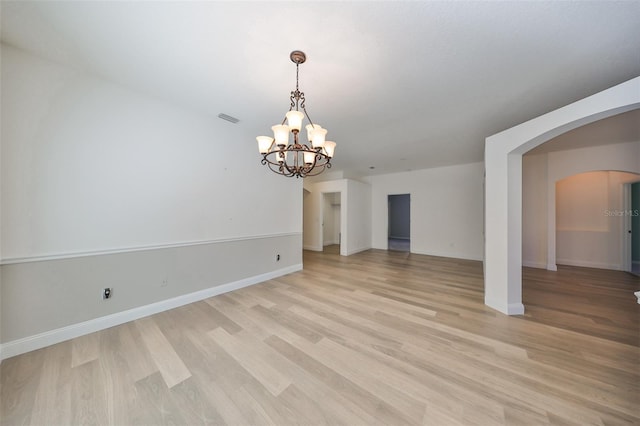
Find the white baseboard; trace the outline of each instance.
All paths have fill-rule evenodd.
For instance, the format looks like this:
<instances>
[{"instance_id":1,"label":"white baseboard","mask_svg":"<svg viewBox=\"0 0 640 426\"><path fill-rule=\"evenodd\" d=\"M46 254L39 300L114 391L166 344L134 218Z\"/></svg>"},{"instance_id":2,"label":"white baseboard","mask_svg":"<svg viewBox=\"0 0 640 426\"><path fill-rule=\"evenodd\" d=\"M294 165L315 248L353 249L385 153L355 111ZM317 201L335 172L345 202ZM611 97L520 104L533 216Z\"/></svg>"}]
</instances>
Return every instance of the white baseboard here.
<instances>
[{"instance_id":1,"label":"white baseboard","mask_svg":"<svg viewBox=\"0 0 640 426\"><path fill-rule=\"evenodd\" d=\"M443 257L448 258L466 260L481 261L485 260L480 256L472 255L463 253L453 252L426 251L414 250L413 247L411 253L424 255L438 257Z\"/></svg>"},{"instance_id":2,"label":"white baseboard","mask_svg":"<svg viewBox=\"0 0 640 426\"><path fill-rule=\"evenodd\" d=\"M623 270L622 266L618 264L612 264L596 262L568 259L559 259L559 258L555 260L557 264L564 265L582 267L602 269L613 270Z\"/></svg>"},{"instance_id":3,"label":"white baseboard","mask_svg":"<svg viewBox=\"0 0 640 426\"><path fill-rule=\"evenodd\" d=\"M312 245L304 245L302 250L319 251L319 252L323 251L323 247L322 246Z\"/></svg>"},{"instance_id":4,"label":"white baseboard","mask_svg":"<svg viewBox=\"0 0 640 426\"><path fill-rule=\"evenodd\" d=\"M522 262L522 266L534 268L543 269L547 269L547 264L542 262L529 261L523 260Z\"/></svg>"},{"instance_id":5,"label":"white baseboard","mask_svg":"<svg viewBox=\"0 0 640 426\"><path fill-rule=\"evenodd\" d=\"M0 361L18 355L108 328L198 301L221 294L256 284L291 273L302 270L303 264L297 264L289 267L228 283L143 306L94 319L12 341L0 345Z\"/></svg>"},{"instance_id":6,"label":"white baseboard","mask_svg":"<svg viewBox=\"0 0 640 426\"><path fill-rule=\"evenodd\" d=\"M346 256L348 256L364 251L368 250L372 247L363 247L361 248L353 249L346 252Z\"/></svg>"},{"instance_id":7,"label":"white baseboard","mask_svg":"<svg viewBox=\"0 0 640 426\"><path fill-rule=\"evenodd\" d=\"M490 300L485 297L485 305L502 313L508 315L523 315L525 310L523 303L515 303L507 304L506 306L501 303L496 303L496 301Z\"/></svg>"}]
</instances>

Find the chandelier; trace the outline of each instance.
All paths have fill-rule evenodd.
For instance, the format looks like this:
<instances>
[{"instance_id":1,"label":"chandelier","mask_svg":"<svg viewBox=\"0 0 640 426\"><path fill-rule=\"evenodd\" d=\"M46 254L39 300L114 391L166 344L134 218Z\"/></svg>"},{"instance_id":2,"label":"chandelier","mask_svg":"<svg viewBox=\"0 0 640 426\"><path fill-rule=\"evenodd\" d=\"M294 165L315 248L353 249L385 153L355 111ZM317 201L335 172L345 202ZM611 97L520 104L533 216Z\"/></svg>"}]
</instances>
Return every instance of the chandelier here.
<instances>
[{"instance_id":1,"label":"chandelier","mask_svg":"<svg viewBox=\"0 0 640 426\"><path fill-rule=\"evenodd\" d=\"M281 124L271 126L275 137L265 136L257 136L259 151L263 156L261 163L268 166L273 172L289 177L302 177L318 175L331 166L330 161L334 154L336 143L332 141L325 141L327 130L312 122L305 108L305 94L299 90L298 78L299 74L299 65L306 61L306 56L304 52L295 50L290 55L290 60L296 64L296 91L291 91L290 100L290 108ZM300 143L299 136L305 116L309 122L305 127L309 144ZM290 143L290 133L293 133L293 143Z\"/></svg>"}]
</instances>

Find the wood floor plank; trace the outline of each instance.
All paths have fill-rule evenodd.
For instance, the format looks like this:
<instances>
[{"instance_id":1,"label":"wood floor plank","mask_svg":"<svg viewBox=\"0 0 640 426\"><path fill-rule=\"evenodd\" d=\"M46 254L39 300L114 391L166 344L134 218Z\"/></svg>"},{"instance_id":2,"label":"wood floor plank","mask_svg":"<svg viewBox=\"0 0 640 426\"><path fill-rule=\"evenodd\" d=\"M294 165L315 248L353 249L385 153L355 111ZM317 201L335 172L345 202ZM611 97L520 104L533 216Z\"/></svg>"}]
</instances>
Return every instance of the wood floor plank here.
<instances>
[{"instance_id":1,"label":"wood floor plank","mask_svg":"<svg viewBox=\"0 0 640 426\"><path fill-rule=\"evenodd\" d=\"M136 382L149 376L159 371L159 369L152 357L147 346L138 344L144 339L134 321L122 325L114 329L117 333L117 338L120 343L119 346L120 355L127 363L132 380Z\"/></svg>"},{"instance_id":2,"label":"wood floor plank","mask_svg":"<svg viewBox=\"0 0 640 426\"><path fill-rule=\"evenodd\" d=\"M30 424L34 425L61 424L65 424L65 418L71 410L71 388L70 384L71 348L69 344L62 343L46 348L44 362L32 410Z\"/></svg>"},{"instance_id":3,"label":"wood floor plank","mask_svg":"<svg viewBox=\"0 0 640 426\"><path fill-rule=\"evenodd\" d=\"M251 381L250 375L218 345L209 337L188 329L185 333L187 340L195 350L187 349L188 343L180 345L177 349L185 363L189 365L194 374L188 381L192 379L194 384L223 420L223 424L229 425L244 424L248 423L239 406L234 401L234 396L230 391L238 388ZM175 387L180 388L182 383Z\"/></svg>"},{"instance_id":4,"label":"wood floor plank","mask_svg":"<svg viewBox=\"0 0 640 426\"><path fill-rule=\"evenodd\" d=\"M108 415L105 404L101 403L105 398L106 394L100 372L100 364L96 361L89 361L72 368L71 373L71 395L75 396L73 404L71 404L71 412L72 424L85 425L104 425L108 424Z\"/></svg>"},{"instance_id":5,"label":"wood floor plank","mask_svg":"<svg viewBox=\"0 0 640 426\"><path fill-rule=\"evenodd\" d=\"M104 330L99 333L100 341L100 355L97 362L99 366L96 381L102 392L96 393L97 403L101 404L101 409L107 413L107 424L133 424L136 413L145 410L140 407L133 377L130 367L131 360L126 358L128 351L125 346L126 342L122 340L123 330L130 324L125 324Z\"/></svg>"},{"instance_id":6,"label":"wood floor plank","mask_svg":"<svg viewBox=\"0 0 640 426\"><path fill-rule=\"evenodd\" d=\"M557 272L523 268L523 299L525 315L508 317L484 306L482 262L373 250L346 257L340 256L337 247L329 246L322 252L304 252L304 270L3 361L0 365L0 425L146 425L150 424L289 425L640 425L640 307L631 295L640 289L640 278L623 272L560 266Z\"/></svg>"},{"instance_id":7,"label":"wood floor plank","mask_svg":"<svg viewBox=\"0 0 640 426\"><path fill-rule=\"evenodd\" d=\"M99 335L92 333L87 335L81 336L72 340L72 354L71 367L75 367L90 361L97 360L99 355Z\"/></svg>"},{"instance_id":8,"label":"wood floor plank","mask_svg":"<svg viewBox=\"0 0 640 426\"><path fill-rule=\"evenodd\" d=\"M140 417L135 419L135 423L139 424L156 425L177 425L186 424L185 418L183 413L188 413L188 410L184 410L179 407L175 398L172 398L170 390L167 386L166 380L160 371L136 382L135 387L141 405L152 409L139 410Z\"/></svg>"},{"instance_id":9,"label":"wood floor plank","mask_svg":"<svg viewBox=\"0 0 640 426\"><path fill-rule=\"evenodd\" d=\"M166 383L169 388L170 388L192 376L190 372L156 324L152 318L148 317L135 321L136 325L140 332L141 337Z\"/></svg>"},{"instance_id":10,"label":"wood floor plank","mask_svg":"<svg viewBox=\"0 0 640 426\"><path fill-rule=\"evenodd\" d=\"M277 396L292 383L290 377L284 372L274 367L273 363L268 361L274 361L275 354L265 354L265 352L270 352L270 348L258 342L254 342L253 345L249 345L245 339L237 338L241 333L230 335L225 331L221 329L216 329L207 334L234 358L261 383L275 396ZM259 354L256 354L256 349L262 350Z\"/></svg>"},{"instance_id":11,"label":"wood floor plank","mask_svg":"<svg viewBox=\"0 0 640 426\"><path fill-rule=\"evenodd\" d=\"M273 336L265 342L271 346L294 363L307 372L308 379L303 381L296 381L295 385L299 387L310 397L316 399L321 402L321 407L331 407L331 413L324 413L325 417L337 416L342 420L337 423L356 424L372 424L379 420L384 424L390 424L394 423L405 424L411 423L404 413L397 410L385 401L378 398L367 389L356 384L347 378L291 344L277 336Z\"/></svg>"},{"instance_id":12,"label":"wood floor plank","mask_svg":"<svg viewBox=\"0 0 640 426\"><path fill-rule=\"evenodd\" d=\"M35 399L43 371L47 348L37 350L5 360L0 365L0 424L4 425L19 424L31 424Z\"/></svg>"}]
</instances>

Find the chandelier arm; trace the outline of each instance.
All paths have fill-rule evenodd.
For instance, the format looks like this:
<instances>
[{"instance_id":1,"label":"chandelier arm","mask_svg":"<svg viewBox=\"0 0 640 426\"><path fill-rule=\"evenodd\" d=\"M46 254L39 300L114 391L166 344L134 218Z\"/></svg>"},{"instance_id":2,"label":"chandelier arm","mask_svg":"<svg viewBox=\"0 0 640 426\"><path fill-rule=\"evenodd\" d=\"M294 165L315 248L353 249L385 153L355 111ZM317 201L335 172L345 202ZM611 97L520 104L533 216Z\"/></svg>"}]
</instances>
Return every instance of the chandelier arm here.
<instances>
[{"instance_id":1,"label":"chandelier arm","mask_svg":"<svg viewBox=\"0 0 640 426\"><path fill-rule=\"evenodd\" d=\"M302 112L304 112L304 116L308 118L306 119L309 120L309 124L311 124L314 128L317 125L313 124L313 119L312 121L310 116L309 118L309 112L308 114L307 110L304 105L304 92L302 95L302 102L300 106L301 109L302 107Z\"/></svg>"},{"instance_id":2,"label":"chandelier arm","mask_svg":"<svg viewBox=\"0 0 640 426\"><path fill-rule=\"evenodd\" d=\"M325 165L321 165L311 170L310 169L308 173L305 173L305 176L315 176L323 172L325 168Z\"/></svg>"},{"instance_id":3,"label":"chandelier arm","mask_svg":"<svg viewBox=\"0 0 640 426\"><path fill-rule=\"evenodd\" d=\"M314 176L320 174L326 169L331 168L330 158L320 151L316 151L305 146L304 145L297 149L290 145L282 150L284 152L291 152L295 157L292 164L271 160L268 158L274 156L279 159L280 150L274 151L264 154L261 163L268 166L272 172L288 177L297 177ZM304 159L304 152L308 152L314 153L314 162L308 165L300 163L300 158Z\"/></svg>"},{"instance_id":4,"label":"chandelier arm","mask_svg":"<svg viewBox=\"0 0 640 426\"><path fill-rule=\"evenodd\" d=\"M286 162L288 161L284 161L281 166L282 167L284 167L287 171L289 173L288 176L292 176L296 174L296 172L295 167L291 166ZM286 149L285 152L287 152L290 150ZM285 153L285 160L287 156Z\"/></svg>"}]
</instances>

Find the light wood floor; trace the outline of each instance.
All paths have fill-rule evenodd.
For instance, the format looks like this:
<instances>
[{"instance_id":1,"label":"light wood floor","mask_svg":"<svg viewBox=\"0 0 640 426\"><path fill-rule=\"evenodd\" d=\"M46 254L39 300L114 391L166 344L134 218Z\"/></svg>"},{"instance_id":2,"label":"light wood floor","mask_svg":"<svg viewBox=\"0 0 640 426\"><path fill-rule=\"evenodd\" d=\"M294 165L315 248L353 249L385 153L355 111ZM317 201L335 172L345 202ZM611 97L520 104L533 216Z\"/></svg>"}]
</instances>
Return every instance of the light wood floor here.
<instances>
[{"instance_id":1,"label":"light wood floor","mask_svg":"<svg viewBox=\"0 0 640 426\"><path fill-rule=\"evenodd\" d=\"M331 249L326 253L305 252L303 271L9 359L1 364L1 413L3 425L170 424L290 425L294 424L397 425L403 424L464 425L588 425L640 424L640 308L632 293L640 288L639 278L620 272L563 267L556 273L525 268L524 302L528 312L522 317L507 317L483 306L482 263L375 250L341 258Z\"/></svg>"}]
</instances>

